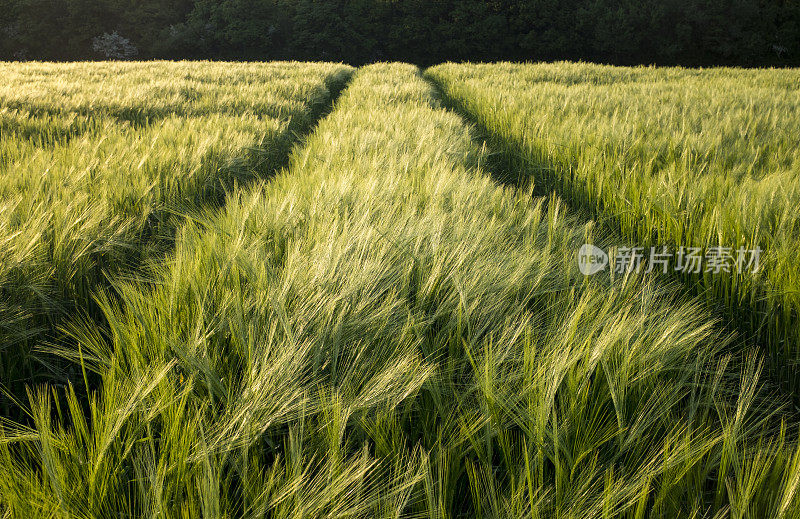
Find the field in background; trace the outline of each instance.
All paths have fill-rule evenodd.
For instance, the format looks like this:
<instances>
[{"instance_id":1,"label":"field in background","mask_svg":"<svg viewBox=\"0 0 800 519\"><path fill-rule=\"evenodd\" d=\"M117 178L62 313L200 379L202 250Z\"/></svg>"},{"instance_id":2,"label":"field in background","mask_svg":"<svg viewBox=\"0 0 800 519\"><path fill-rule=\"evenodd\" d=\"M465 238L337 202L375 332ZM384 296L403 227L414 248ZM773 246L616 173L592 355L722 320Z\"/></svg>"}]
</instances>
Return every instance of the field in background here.
<instances>
[{"instance_id":1,"label":"field in background","mask_svg":"<svg viewBox=\"0 0 800 519\"><path fill-rule=\"evenodd\" d=\"M797 257L800 246L800 108L798 93L800 71L776 70L622 68L582 64L561 63L544 65L442 65L427 72L460 110L477 123L511 160L513 173L532 179L543 192L555 191L576 209L583 210L607 224L629 242L641 246L699 247L703 256L713 247L725 247L736 257L736 251L762 249L759 271L704 272L684 276L683 282L694 286L712 302L725 308L730 321L764 345L771 354L775 373L793 390L800 390L797 372L800 355L800 262Z\"/></svg>"},{"instance_id":2,"label":"field in background","mask_svg":"<svg viewBox=\"0 0 800 519\"><path fill-rule=\"evenodd\" d=\"M797 105L791 85L795 73L604 68L585 65L444 65L423 73L412 65L380 64L356 70L337 65L284 63L264 64L156 63L152 64L0 65L11 86L0 88L0 327L3 369L29 386L29 397L7 406L0 421L0 517L424 517L428 518L793 517L800 514L800 454L790 392L776 393L761 372L762 350L734 338L735 327L719 320L685 280L653 275L581 275L575 254L586 241L605 247L693 238L708 246L712 235L768 249L760 277L724 277L708 286L732 309L787 335L790 324L771 307L755 305L768 282L792 282L783 243L791 239L796 151L787 132ZM37 384L49 370L20 358L31 349L72 375L67 385ZM333 111L300 140L334 97ZM479 133L448 106L478 121Z\"/></svg>"},{"instance_id":3,"label":"field in background","mask_svg":"<svg viewBox=\"0 0 800 519\"><path fill-rule=\"evenodd\" d=\"M266 176L284 163L297 133L308 129L330 99L329 88L341 89L350 71L348 67L324 64L275 63L259 64L157 63L109 64L0 64L0 242L0 383L17 390L22 383L35 381L39 375L55 376L59 368L34 351L67 318L82 317L93 309L92 297L98 288L108 288L116 276L132 274L143 263L166 252L184 215L219 205L228 189ZM8 401L0 397L6 412Z\"/></svg>"}]
</instances>

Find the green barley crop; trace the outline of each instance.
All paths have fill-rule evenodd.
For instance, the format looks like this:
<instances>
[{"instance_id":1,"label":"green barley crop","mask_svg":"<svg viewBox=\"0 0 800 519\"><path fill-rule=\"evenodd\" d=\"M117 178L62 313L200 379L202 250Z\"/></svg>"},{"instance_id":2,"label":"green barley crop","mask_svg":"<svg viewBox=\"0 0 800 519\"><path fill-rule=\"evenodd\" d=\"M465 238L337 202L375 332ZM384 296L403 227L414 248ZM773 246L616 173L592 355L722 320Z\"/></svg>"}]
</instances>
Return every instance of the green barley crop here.
<instances>
[{"instance_id":1,"label":"green barley crop","mask_svg":"<svg viewBox=\"0 0 800 519\"><path fill-rule=\"evenodd\" d=\"M720 354L731 340L696 302L644 275L612 280L605 273L588 280L578 272L574 251L586 240L604 243L591 224L579 224L556 199L532 198L531 193L497 185L484 167L489 155L459 117L441 107L433 89L413 66L380 64L361 69L326 118L273 181L233 192L223 210L187 221L167 262L152 267L151 280L117 280L115 298L99 296L106 327L76 318L66 328L78 348L57 350L101 383L81 402L76 389L32 388L27 405L31 427L4 421L0 430L0 514L9 517L150 517L391 518L795 517L799 512L800 457L793 427L779 420L782 402L762 392L756 356L742 363Z\"/></svg>"},{"instance_id":2,"label":"green barley crop","mask_svg":"<svg viewBox=\"0 0 800 519\"><path fill-rule=\"evenodd\" d=\"M572 205L608 222L629 241L641 246L727 247L732 252L761 248L760 269L689 275L686 280L727 311L732 323L764 344L771 353L776 372L796 391L800 386L796 371L800 357L800 262L796 261L800 244L800 116L798 98L799 71L773 70L624 68L582 64L559 63L534 65L441 65L427 72L449 98L479 124L510 157L512 176L531 176L543 191L555 190Z\"/></svg>"},{"instance_id":3,"label":"green barley crop","mask_svg":"<svg viewBox=\"0 0 800 519\"><path fill-rule=\"evenodd\" d=\"M173 215L218 204L235 184L247 183L284 164L297 133L309 127L330 97L329 88L341 88L350 68L332 64L273 63L265 64L157 63L100 64L0 64L0 248L0 383L15 388L48 372L36 363L34 347L43 340L53 340L52 330L67 316L91 311L92 292L122 272L132 272L139 264L167 249L180 220Z\"/></svg>"}]
</instances>

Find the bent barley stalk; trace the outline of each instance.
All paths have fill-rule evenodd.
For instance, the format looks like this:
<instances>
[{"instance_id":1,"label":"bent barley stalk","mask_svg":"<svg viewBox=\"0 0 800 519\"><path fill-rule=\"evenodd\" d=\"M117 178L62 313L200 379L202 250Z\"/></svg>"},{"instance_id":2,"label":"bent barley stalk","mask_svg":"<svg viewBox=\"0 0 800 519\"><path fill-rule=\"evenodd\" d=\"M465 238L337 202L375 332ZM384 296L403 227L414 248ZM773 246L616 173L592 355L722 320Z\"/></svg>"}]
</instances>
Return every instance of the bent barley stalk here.
<instances>
[{"instance_id":1,"label":"bent barley stalk","mask_svg":"<svg viewBox=\"0 0 800 519\"><path fill-rule=\"evenodd\" d=\"M107 278L129 271L168 248L179 221L173 214L217 205L232 186L257 179L284 163L297 133L309 127L330 96L329 88L340 88L351 69L341 65L288 63L253 64L151 63L47 64L0 64L0 230L0 383L23 395L20 385L49 375L33 357L33 348L43 340L53 340L52 333L65 316L92 310L92 290L108 284Z\"/></svg>"},{"instance_id":2,"label":"bent barley stalk","mask_svg":"<svg viewBox=\"0 0 800 519\"><path fill-rule=\"evenodd\" d=\"M797 88L800 77L798 70L765 70L654 68L628 68L568 63L519 65L506 63L493 65L441 65L428 70L428 76L511 156L515 175L532 177L543 191L555 190L571 204L609 222L629 241L645 247L663 245L708 248L762 249L760 271L687 274L684 280L726 310L731 323L767 347L776 371L794 395L800 395L797 367L800 360L800 262L796 261L800 243L800 154Z\"/></svg>"},{"instance_id":3,"label":"bent barley stalk","mask_svg":"<svg viewBox=\"0 0 800 519\"><path fill-rule=\"evenodd\" d=\"M11 517L117 517L475 517L481 518L700 517L794 517L800 509L796 489L800 474L793 430L776 419L780 402L763 398L755 359L738 366L719 357L728 340L696 303L646 277L612 282L604 273L588 281L578 272L575 251L586 239L604 244L588 225L577 225L555 198L546 201L496 184L481 166L488 159L460 118L440 107L430 86L413 66L381 64L360 69L331 114L293 155L289 168L267 184L234 193L222 212L186 224L172 258L152 272L154 283L119 282L117 303L101 298L109 333L78 322L69 328L80 349L67 355L102 380L98 391L81 403L67 387L65 404L47 388L30 391L31 428L5 422L0 437L0 511Z\"/></svg>"}]
</instances>

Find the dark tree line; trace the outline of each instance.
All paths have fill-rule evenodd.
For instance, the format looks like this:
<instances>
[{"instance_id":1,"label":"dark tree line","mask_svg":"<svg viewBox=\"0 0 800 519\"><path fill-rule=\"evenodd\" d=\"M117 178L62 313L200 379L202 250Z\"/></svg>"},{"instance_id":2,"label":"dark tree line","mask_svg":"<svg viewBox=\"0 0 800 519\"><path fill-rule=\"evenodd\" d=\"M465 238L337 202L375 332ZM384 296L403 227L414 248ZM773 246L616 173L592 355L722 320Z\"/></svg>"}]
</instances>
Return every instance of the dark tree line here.
<instances>
[{"instance_id":1,"label":"dark tree line","mask_svg":"<svg viewBox=\"0 0 800 519\"><path fill-rule=\"evenodd\" d=\"M116 41L141 59L164 58L337 60L357 65L378 60L400 60L425 65L446 61L547 60L566 59L628 64L646 63L697 65L800 65L800 3L796 0L315 0L0 0L0 59L79 60L113 58ZM133 57L127 50L120 56Z\"/></svg>"}]
</instances>

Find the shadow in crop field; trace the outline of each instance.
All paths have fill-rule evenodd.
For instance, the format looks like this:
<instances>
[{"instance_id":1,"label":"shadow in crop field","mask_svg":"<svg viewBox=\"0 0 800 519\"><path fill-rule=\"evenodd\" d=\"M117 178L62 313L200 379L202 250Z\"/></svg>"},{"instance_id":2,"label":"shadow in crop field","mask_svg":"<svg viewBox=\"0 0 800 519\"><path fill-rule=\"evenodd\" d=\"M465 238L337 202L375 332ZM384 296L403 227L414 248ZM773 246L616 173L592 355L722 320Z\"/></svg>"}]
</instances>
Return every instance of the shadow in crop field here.
<instances>
[{"instance_id":1,"label":"shadow in crop field","mask_svg":"<svg viewBox=\"0 0 800 519\"><path fill-rule=\"evenodd\" d=\"M484 125L476 114L470 112L462 102L445 94L444 86L433 76L426 72L422 75L433 87L440 102L449 110L457 114L475 130L475 138L483 141L489 152L486 170L498 184L525 190L532 188L533 193L537 196L547 197L554 193L567 203L571 211L585 220L591 219L618 234L618 230L614 229L614 216L604 211L597 213L579 205L574 201L588 199L590 191L568 183L567 178L569 170L577 164L532 159L526 151L523 143L512 139L501 138Z\"/></svg>"},{"instance_id":2,"label":"shadow in crop field","mask_svg":"<svg viewBox=\"0 0 800 519\"><path fill-rule=\"evenodd\" d=\"M570 172L577 169L577 162L540 160L535 160L530 156L546 157L546 152L534 153L519 140L498 135L483 124L480 115L472 112L459 100L446 95L445 86L426 71L423 76L433 87L442 104L470 124L475 129L475 138L483 140L490 153L486 169L499 184L521 189L531 189L536 196L548 197L552 194L557 195L578 218L584 221L593 220L597 227L609 237L611 243L626 245L618 215L593 198L585 185L574 180ZM764 357L762 380L774 394L791 398L793 405L793 418L800 421L800 380L795 372L795 366L788 365L787 360L778 353L781 349L767 329L772 319L757 301L744 303L735 309L718 298L703 283L702 274L685 274L673 271L667 274L657 274L666 283L676 283L687 296L700 298L726 331L733 333L737 336L731 350L723 352L739 357L757 352ZM649 246L659 243L654 229L649 237L633 245ZM759 325L754 325L753 315L758 316Z\"/></svg>"},{"instance_id":3,"label":"shadow in crop field","mask_svg":"<svg viewBox=\"0 0 800 519\"><path fill-rule=\"evenodd\" d=\"M47 122L29 117L26 112L19 112L25 114L24 121L0 119L0 135L9 136L32 142L38 147L53 146L57 144L65 144L74 139L92 131L96 125L94 121L85 118L81 120L74 120L62 125L52 125Z\"/></svg>"},{"instance_id":4,"label":"shadow in crop field","mask_svg":"<svg viewBox=\"0 0 800 519\"><path fill-rule=\"evenodd\" d=\"M89 106L59 107L49 103L43 103L20 101L0 101L0 108L5 109L18 116L19 120L9 121L0 120L0 130L46 145L64 144L93 130L101 130L104 118L137 130L146 128L169 118L207 118L211 116L225 116L238 117L256 112L258 116L284 120L287 116L285 107L278 105L264 105L256 108L239 105L234 102L209 105L196 98L188 104L184 101L159 107L126 106L98 103ZM292 118L295 131L301 133L304 127L310 127L330 106L329 98L337 88L341 88L337 81L330 81L326 86L329 96L321 95L308 118ZM59 118L69 118L65 125L58 125Z\"/></svg>"},{"instance_id":5,"label":"shadow in crop field","mask_svg":"<svg viewBox=\"0 0 800 519\"><path fill-rule=\"evenodd\" d=\"M318 122L329 114L339 96L350 81L354 71L349 69L328 79L325 85L329 94L312 105L306 116L292 118L286 130L279 138L257 143L230 157L205 157L204 162L223 165L214 181L202 186L188 197L166 202L150 215L134 246L122 246L110 261L106 250L89 251L86 262L92 266L79 288L58 286L50 280L41 285L25 284L26 273L8 271L5 279L21 281L0 287L0 416L25 424L28 419L16 404L27 401L26 388L32 385L47 383L58 386L71 383L81 397L83 392L95 388L98 381L83 373L80 368L51 353L50 349L69 350L74 342L64 328L72 320L79 319L91 322L100 333L108 333L103 314L94 296L103 292L113 303L117 298L115 283L125 279L146 279L148 269L157 264L174 249L178 232L187 217L222 209L229 192L270 178L289 164L292 150L302 145L306 136L312 133ZM88 376L88 389L83 376ZM36 269L31 265L19 268Z\"/></svg>"}]
</instances>

